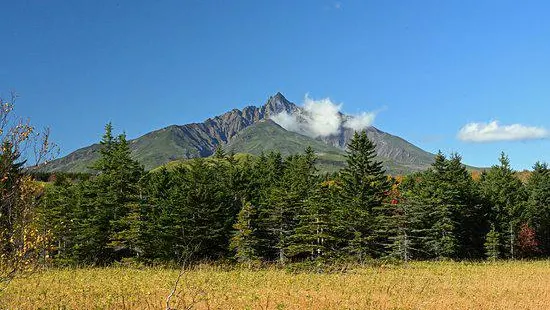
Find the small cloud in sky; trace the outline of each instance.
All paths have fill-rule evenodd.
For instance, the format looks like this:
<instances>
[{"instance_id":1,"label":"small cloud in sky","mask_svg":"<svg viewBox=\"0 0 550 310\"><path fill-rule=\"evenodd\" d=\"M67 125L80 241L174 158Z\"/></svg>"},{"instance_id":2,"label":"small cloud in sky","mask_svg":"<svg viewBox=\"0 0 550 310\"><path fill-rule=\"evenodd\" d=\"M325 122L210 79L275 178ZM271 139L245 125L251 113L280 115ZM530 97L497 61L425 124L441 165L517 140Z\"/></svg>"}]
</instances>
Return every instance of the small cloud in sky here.
<instances>
[{"instance_id":1,"label":"small cloud in sky","mask_svg":"<svg viewBox=\"0 0 550 310\"><path fill-rule=\"evenodd\" d=\"M550 137L550 132L544 128L541 127L527 126L521 124L501 125L497 120L486 123L469 123L462 127L458 133L457 138L463 141L479 143L501 141L521 141L543 139Z\"/></svg>"},{"instance_id":2,"label":"small cloud in sky","mask_svg":"<svg viewBox=\"0 0 550 310\"><path fill-rule=\"evenodd\" d=\"M275 122L285 129L315 138L339 134L343 128L347 128L359 131L364 129L372 125L375 119L377 112L364 112L352 115L344 115L341 113L342 103L335 103L330 98L326 98L315 100L311 98L306 94L304 99L304 103L299 110L291 114L284 112L278 114L271 117Z\"/></svg>"},{"instance_id":3,"label":"small cloud in sky","mask_svg":"<svg viewBox=\"0 0 550 310\"><path fill-rule=\"evenodd\" d=\"M342 10L343 6L342 7L342 2L338 1L334 2L326 2L323 6L323 10L327 11L338 10Z\"/></svg>"}]
</instances>

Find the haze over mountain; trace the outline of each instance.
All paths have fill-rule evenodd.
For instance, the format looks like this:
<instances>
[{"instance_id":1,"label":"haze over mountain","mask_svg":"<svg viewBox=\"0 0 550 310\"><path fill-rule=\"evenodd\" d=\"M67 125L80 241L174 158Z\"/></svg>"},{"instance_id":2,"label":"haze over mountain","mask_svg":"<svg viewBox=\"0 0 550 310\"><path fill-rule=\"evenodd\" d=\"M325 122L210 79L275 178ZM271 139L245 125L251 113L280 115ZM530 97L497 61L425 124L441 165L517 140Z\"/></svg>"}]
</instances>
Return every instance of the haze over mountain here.
<instances>
[{"instance_id":1,"label":"haze over mountain","mask_svg":"<svg viewBox=\"0 0 550 310\"><path fill-rule=\"evenodd\" d=\"M248 106L241 110L234 109L221 115L210 118L201 123L193 123L182 125L172 125L146 134L130 141L132 155L149 170L172 161L212 155L218 145L229 151L254 154L255 155L272 150L278 150L284 155L300 153L309 145L316 151L325 170L335 170L343 166L346 145L356 129L365 129L369 138L377 145L378 158L384 162L389 173L407 173L425 169L431 164L434 155L419 148L401 138L382 131L368 124L364 119L369 115L352 116L339 113L331 115L336 119L325 128L323 123L318 129L325 132L304 131L311 113L306 106L300 107L286 99L280 92L269 98L265 104L259 107ZM75 151L64 157L49 163L43 168L48 171L81 172L91 171L89 167L99 156L99 143ZM288 120L292 120L294 128L289 128ZM280 120L286 117L287 122Z\"/></svg>"}]
</instances>

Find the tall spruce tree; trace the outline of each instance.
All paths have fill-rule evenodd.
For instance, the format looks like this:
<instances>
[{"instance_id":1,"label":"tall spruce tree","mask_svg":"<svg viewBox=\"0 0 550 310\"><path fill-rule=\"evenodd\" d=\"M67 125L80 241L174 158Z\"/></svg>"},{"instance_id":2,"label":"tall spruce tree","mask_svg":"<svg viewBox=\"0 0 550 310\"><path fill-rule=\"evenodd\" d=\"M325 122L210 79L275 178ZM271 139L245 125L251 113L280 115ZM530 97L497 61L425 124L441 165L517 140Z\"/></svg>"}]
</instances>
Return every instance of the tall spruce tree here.
<instances>
[{"instance_id":1,"label":"tall spruce tree","mask_svg":"<svg viewBox=\"0 0 550 310\"><path fill-rule=\"evenodd\" d=\"M494 225L491 225L491 230L487 233L486 238L485 245L484 243L485 249L486 258L493 261L496 260L500 257L501 248L500 235L496 230Z\"/></svg>"},{"instance_id":2,"label":"tall spruce tree","mask_svg":"<svg viewBox=\"0 0 550 310\"><path fill-rule=\"evenodd\" d=\"M140 183L142 188L143 202L141 210L141 217L139 245L142 252L141 258L146 261L166 261L177 260L179 252L176 246L179 232L176 228L179 222L179 218L175 208L171 203L171 196L175 181L174 176L176 172L171 173L164 167L156 171L147 173L142 179Z\"/></svg>"},{"instance_id":3,"label":"tall spruce tree","mask_svg":"<svg viewBox=\"0 0 550 310\"><path fill-rule=\"evenodd\" d=\"M100 157L92 167L98 171L97 176L79 185L77 196L77 209L75 213L75 237L74 254L78 260L98 264L104 264L116 259L134 256L141 250L137 248L138 230L138 217L140 200L138 183L143 173L143 169L139 163L131 158L129 146L124 135L120 135L115 138L112 133L112 126L109 122L105 127L105 132L100 145Z\"/></svg>"},{"instance_id":4,"label":"tall spruce tree","mask_svg":"<svg viewBox=\"0 0 550 310\"><path fill-rule=\"evenodd\" d=\"M481 195L485 203L490 207L489 220L494 223L496 232L500 234L504 251L504 255L512 258L516 256L516 252L515 245L520 223L520 219L523 215L523 207L524 202L527 198L525 187L511 168L509 158L502 152L499 160L500 164L492 167L487 171L482 174L479 183Z\"/></svg>"},{"instance_id":5,"label":"tall spruce tree","mask_svg":"<svg viewBox=\"0 0 550 310\"><path fill-rule=\"evenodd\" d=\"M55 177L55 180L51 186L46 187L38 209L38 218L41 231L49 231L51 240L51 245L49 251L49 256L55 259L59 262L68 263L75 263L71 259L71 250L74 244L74 234L75 230L74 225L75 213L77 204L75 191L78 187L65 177L61 175Z\"/></svg>"},{"instance_id":6,"label":"tall spruce tree","mask_svg":"<svg viewBox=\"0 0 550 310\"><path fill-rule=\"evenodd\" d=\"M537 162L533 167L533 171L528 180L526 187L528 194L528 208L524 215L523 221L531 224L536 234L537 239L540 243L539 247L541 254L547 255L550 254L550 170L546 163Z\"/></svg>"},{"instance_id":7,"label":"tall spruce tree","mask_svg":"<svg viewBox=\"0 0 550 310\"><path fill-rule=\"evenodd\" d=\"M346 159L347 166L341 171L342 193L342 202L337 225L346 240L345 249L351 254L361 259L371 256L378 256L383 249L383 245L378 242L376 216L375 212L382 204L390 188L390 184L381 163L375 159L376 155L375 144L367 138L366 131L354 134L348 145Z\"/></svg>"},{"instance_id":8,"label":"tall spruce tree","mask_svg":"<svg viewBox=\"0 0 550 310\"><path fill-rule=\"evenodd\" d=\"M379 234L384 237L385 252L385 256L405 261L421 258L426 251L424 243L427 239L426 235L426 231L431 231L431 227L424 227L425 223L428 219L427 215L428 211L415 196L407 192L406 186L403 188L396 184L392 195L392 199L381 207L378 217L379 227Z\"/></svg>"},{"instance_id":9,"label":"tall spruce tree","mask_svg":"<svg viewBox=\"0 0 550 310\"><path fill-rule=\"evenodd\" d=\"M245 202L237 217L236 222L233 226L235 232L230 241L230 249L235 251L235 258L240 262L247 262L249 263L253 261L258 260L258 256L256 250L258 247L258 240L255 234L255 229L254 227L257 216L255 207L249 202Z\"/></svg>"},{"instance_id":10,"label":"tall spruce tree","mask_svg":"<svg viewBox=\"0 0 550 310\"><path fill-rule=\"evenodd\" d=\"M287 254L295 260L309 258L311 259L323 256L327 256L330 243L332 238L330 233L331 229L330 216L333 208L334 198L333 191L330 185L331 183L326 181L321 184L315 165L317 157L311 147L307 147L304 154L300 156L293 157L287 171L289 190L294 192L299 198L298 207L293 211L295 220L293 230L288 240L288 244L286 250Z\"/></svg>"},{"instance_id":11,"label":"tall spruce tree","mask_svg":"<svg viewBox=\"0 0 550 310\"><path fill-rule=\"evenodd\" d=\"M422 219L414 230L418 232L418 241L422 239L424 258L477 258L483 256L483 242L487 230L482 206L479 201L473 180L461 162L460 156L454 154L448 159L440 151L436 156L431 168L427 171L413 176L416 181L409 181L408 188L405 193L406 200L415 202L415 216Z\"/></svg>"}]
</instances>

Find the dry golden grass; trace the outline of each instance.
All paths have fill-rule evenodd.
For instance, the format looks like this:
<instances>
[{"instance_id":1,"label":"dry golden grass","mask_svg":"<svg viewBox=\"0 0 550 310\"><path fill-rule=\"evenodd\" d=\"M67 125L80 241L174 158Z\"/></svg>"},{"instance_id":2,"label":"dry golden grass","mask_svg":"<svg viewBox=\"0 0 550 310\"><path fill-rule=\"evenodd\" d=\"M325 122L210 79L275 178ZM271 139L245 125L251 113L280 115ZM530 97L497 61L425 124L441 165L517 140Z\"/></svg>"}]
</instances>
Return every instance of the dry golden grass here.
<instances>
[{"instance_id":1,"label":"dry golden grass","mask_svg":"<svg viewBox=\"0 0 550 310\"><path fill-rule=\"evenodd\" d=\"M224 271L211 267L200 267L184 274L171 306L176 309L550 309L550 261L533 262L459 263L446 262L438 263L413 263L406 266L392 266L364 268L343 274L294 274L274 269L255 271L243 269ZM16 279L3 295L0 304L2 309L165 309L165 300L178 274L177 270L146 268L148 269L114 268L48 270L25 278Z\"/></svg>"}]
</instances>

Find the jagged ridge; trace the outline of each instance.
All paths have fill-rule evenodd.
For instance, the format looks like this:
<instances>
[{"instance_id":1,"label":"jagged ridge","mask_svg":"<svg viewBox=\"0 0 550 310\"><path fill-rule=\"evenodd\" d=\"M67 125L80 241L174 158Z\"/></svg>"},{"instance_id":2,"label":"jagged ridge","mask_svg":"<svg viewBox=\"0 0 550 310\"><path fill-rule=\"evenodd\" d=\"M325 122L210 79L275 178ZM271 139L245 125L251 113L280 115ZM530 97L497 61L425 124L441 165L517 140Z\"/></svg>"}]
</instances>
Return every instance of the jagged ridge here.
<instances>
[{"instance_id":1,"label":"jagged ridge","mask_svg":"<svg viewBox=\"0 0 550 310\"><path fill-rule=\"evenodd\" d=\"M172 125L165 128L148 133L136 139L130 140L132 155L144 165L146 169L152 169L174 160L210 156L218 145L235 149L236 142L232 143L234 138L241 142L239 148L247 149L239 135L244 130L281 112L294 113L299 112L300 108L285 98L280 92L269 98L262 107L248 106L241 110L235 109L221 115L208 119L201 123L194 123L183 125ZM371 126L367 130L368 137L376 143L379 157L390 168L392 164L400 167L400 171L406 172L422 170L431 164L434 155L426 152L402 139L379 130ZM89 167L98 157L99 144L95 144L75 151L62 158L52 161L43 168L47 171L58 171L79 172L90 171ZM343 127L339 134L316 139L303 136L302 144L308 143L317 145L318 153L322 144L342 153L354 131ZM280 128L275 135L264 140L264 147L259 139L254 140L257 145L256 149L266 150L271 145L275 145L280 149L296 149L287 145L292 143L290 137L297 136L281 134L284 129ZM245 132L249 137L254 135L254 127ZM302 145L301 151L308 145ZM259 126L256 130L263 128Z\"/></svg>"}]
</instances>

